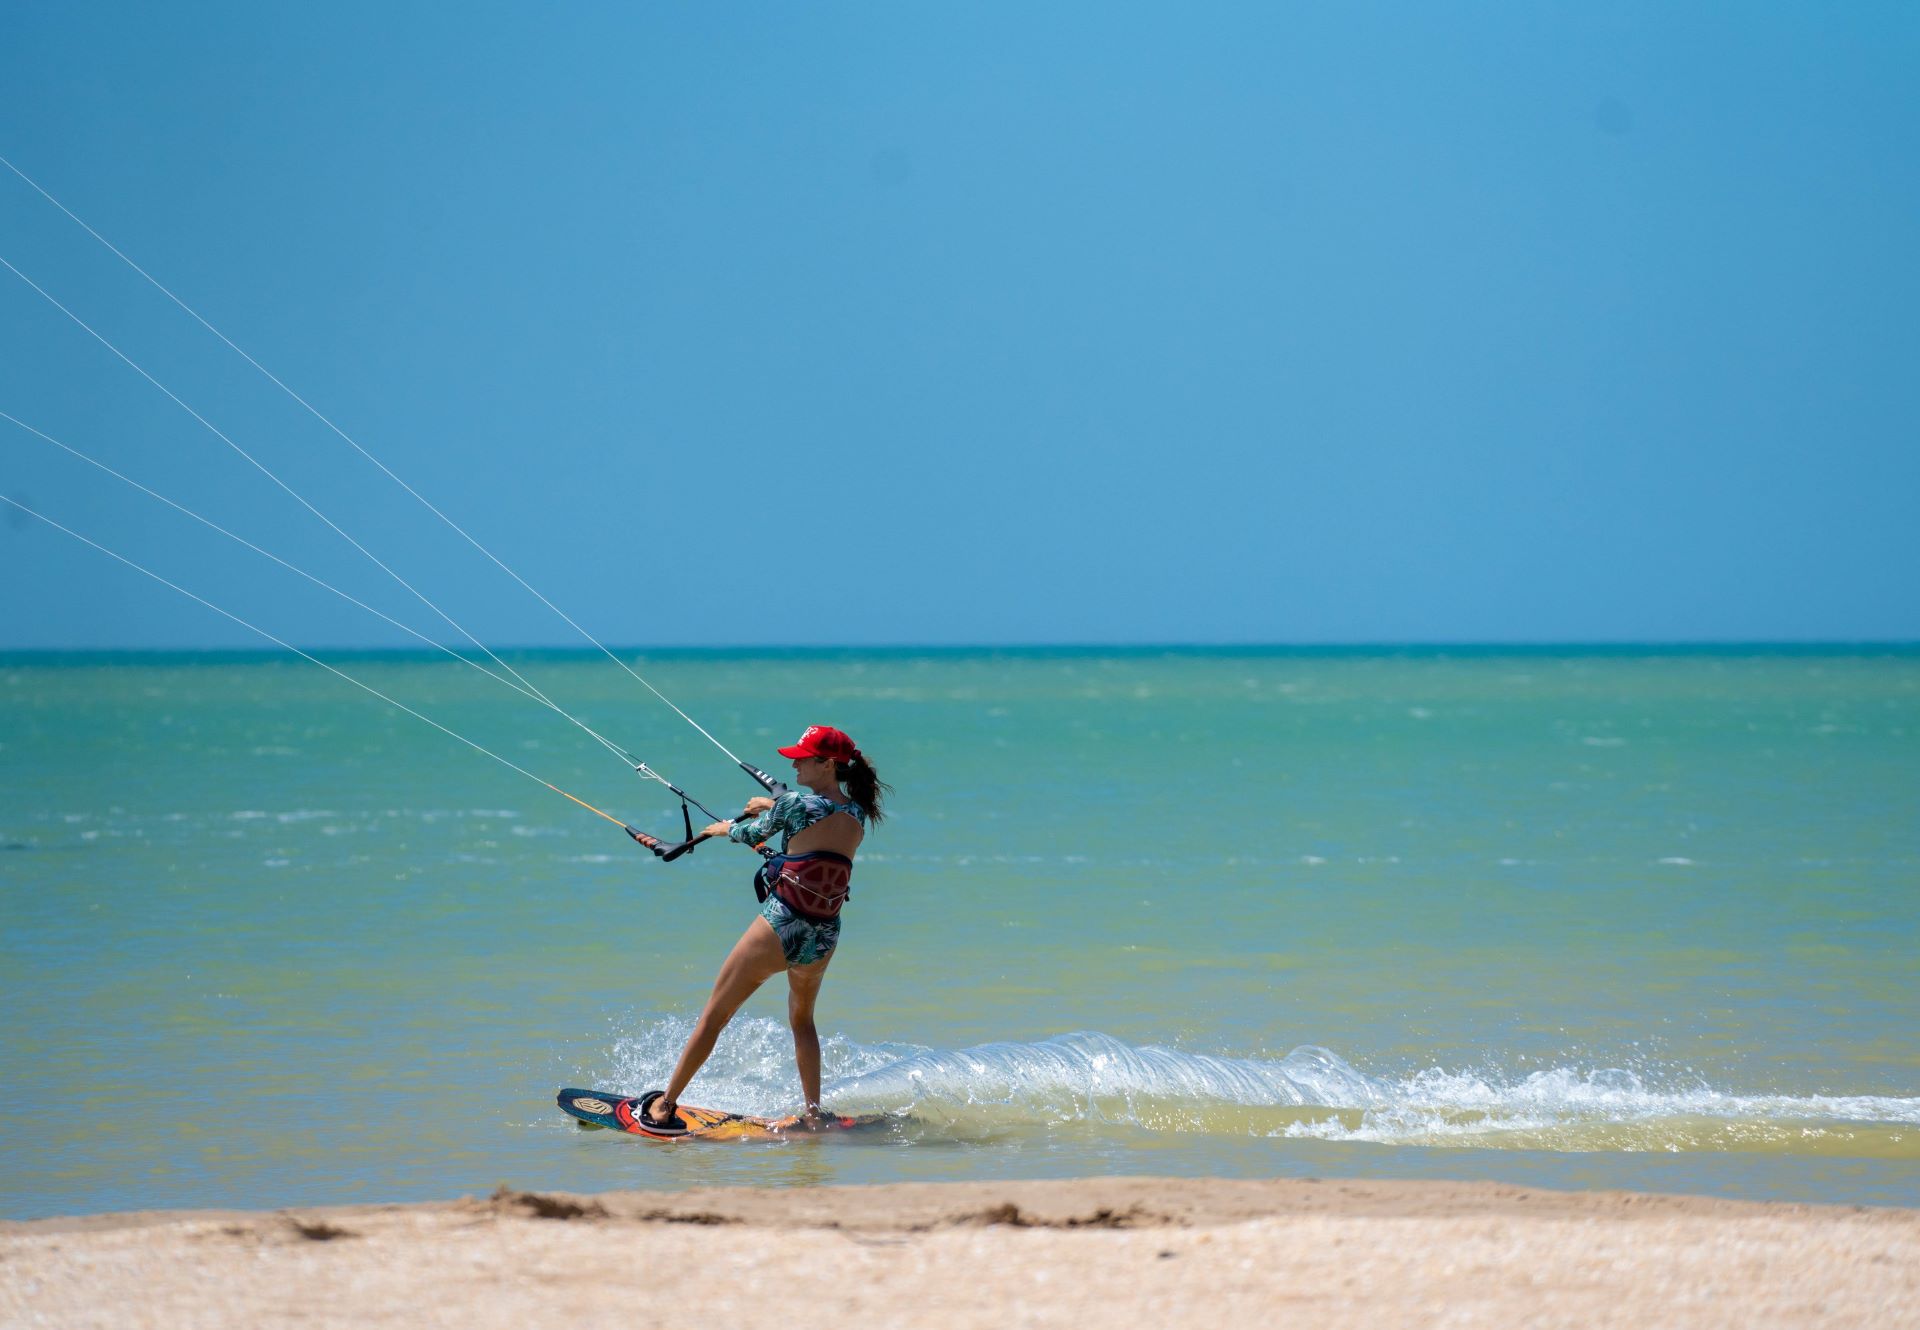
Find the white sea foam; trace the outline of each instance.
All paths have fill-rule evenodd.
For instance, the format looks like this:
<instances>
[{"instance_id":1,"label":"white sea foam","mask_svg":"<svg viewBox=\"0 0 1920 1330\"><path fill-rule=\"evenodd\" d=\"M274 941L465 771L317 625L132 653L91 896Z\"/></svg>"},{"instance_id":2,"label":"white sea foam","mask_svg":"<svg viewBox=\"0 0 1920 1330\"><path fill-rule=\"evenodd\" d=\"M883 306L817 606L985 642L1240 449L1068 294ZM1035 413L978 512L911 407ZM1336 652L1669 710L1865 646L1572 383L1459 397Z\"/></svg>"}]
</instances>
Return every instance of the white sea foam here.
<instances>
[{"instance_id":1,"label":"white sea foam","mask_svg":"<svg viewBox=\"0 0 1920 1330\"><path fill-rule=\"evenodd\" d=\"M760 1017L735 1019L723 1034L689 1096L700 1103L745 1113L776 1114L791 1111L798 1100L791 1033L782 1022ZM692 1028L691 1018L678 1017L644 1023L634 1034L615 1034L610 1065L594 1084L615 1090L636 1093L664 1085ZM822 1036L823 1081L831 1085L898 1061L916 1051L910 1046L859 1044L838 1034Z\"/></svg>"},{"instance_id":2,"label":"white sea foam","mask_svg":"<svg viewBox=\"0 0 1920 1330\"><path fill-rule=\"evenodd\" d=\"M1516 1080L1431 1069L1397 1081L1391 1087L1390 1102L1353 1119L1339 1116L1289 1125L1286 1135L1336 1140L1435 1145L1515 1144L1544 1148L1677 1149L1702 1140L1731 1141L1739 1134L1798 1132L1815 1135L1840 1127L1920 1127L1920 1098L1882 1096L1733 1094L1701 1083L1669 1088L1652 1087L1632 1071L1615 1068L1581 1070L1562 1067L1536 1072Z\"/></svg>"},{"instance_id":3,"label":"white sea foam","mask_svg":"<svg viewBox=\"0 0 1920 1330\"><path fill-rule=\"evenodd\" d=\"M995 1043L957 1051L922 1050L871 1071L834 1082L833 1101L845 1111L881 1111L923 1119L961 1119L988 1109L993 1116L1069 1120L1084 1118L1137 1120L1175 1105L1330 1106L1361 1108L1384 1104L1387 1087L1355 1070L1329 1050L1304 1045L1279 1060L1229 1058L1130 1045L1103 1034L1082 1031L1032 1043Z\"/></svg>"},{"instance_id":4,"label":"white sea foam","mask_svg":"<svg viewBox=\"0 0 1920 1330\"><path fill-rule=\"evenodd\" d=\"M860 1044L837 1035L823 1041L824 1098L839 1112L889 1114L906 1126L956 1138L1065 1123L1408 1145L1581 1150L1727 1149L1790 1137L1844 1137L1861 1129L1908 1141L1920 1123L1920 1099L1873 1095L1732 1094L1683 1073L1666 1086L1625 1068L1559 1066L1517 1077L1435 1068L1393 1078L1367 1074L1325 1048L1302 1046L1278 1058L1238 1058L1127 1044L1103 1033L1079 1032L1028 1043L993 1043L958 1050ZM778 1021L752 1017L731 1025L692 1092L701 1102L759 1114L789 1111L795 1100L790 1034ZM636 1091L663 1084L690 1029L690 1021L672 1018L616 1038L609 1088Z\"/></svg>"}]
</instances>

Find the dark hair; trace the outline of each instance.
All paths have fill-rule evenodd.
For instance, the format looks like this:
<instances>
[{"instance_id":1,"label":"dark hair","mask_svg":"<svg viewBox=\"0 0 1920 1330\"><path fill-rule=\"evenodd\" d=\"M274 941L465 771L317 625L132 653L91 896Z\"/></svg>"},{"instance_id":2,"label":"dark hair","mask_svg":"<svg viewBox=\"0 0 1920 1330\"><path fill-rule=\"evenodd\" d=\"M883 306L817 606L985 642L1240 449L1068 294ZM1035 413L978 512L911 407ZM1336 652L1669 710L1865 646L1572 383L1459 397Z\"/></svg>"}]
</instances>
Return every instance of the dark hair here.
<instances>
[{"instance_id":1,"label":"dark hair","mask_svg":"<svg viewBox=\"0 0 1920 1330\"><path fill-rule=\"evenodd\" d=\"M835 776L846 788L851 799L866 810L868 823L877 824L885 818L881 805L882 796L891 794L893 788L880 780L875 769L862 753L856 752L852 760L836 762Z\"/></svg>"}]
</instances>

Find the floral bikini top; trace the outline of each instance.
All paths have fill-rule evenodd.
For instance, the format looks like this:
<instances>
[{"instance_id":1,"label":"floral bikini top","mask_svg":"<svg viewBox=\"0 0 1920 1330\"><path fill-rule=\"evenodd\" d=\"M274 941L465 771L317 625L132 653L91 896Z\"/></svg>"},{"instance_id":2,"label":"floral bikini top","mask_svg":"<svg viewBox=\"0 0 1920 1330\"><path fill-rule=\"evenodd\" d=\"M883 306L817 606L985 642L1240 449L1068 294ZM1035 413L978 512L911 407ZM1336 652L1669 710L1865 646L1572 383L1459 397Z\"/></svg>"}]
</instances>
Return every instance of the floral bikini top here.
<instances>
[{"instance_id":1,"label":"floral bikini top","mask_svg":"<svg viewBox=\"0 0 1920 1330\"><path fill-rule=\"evenodd\" d=\"M776 797L772 807L751 818L735 821L728 834L730 839L751 846L767 842L780 835L779 850L783 854L796 834L836 813L850 813L864 828L868 818L867 811L860 805L851 801L840 803L811 791L790 790Z\"/></svg>"}]
</instances>

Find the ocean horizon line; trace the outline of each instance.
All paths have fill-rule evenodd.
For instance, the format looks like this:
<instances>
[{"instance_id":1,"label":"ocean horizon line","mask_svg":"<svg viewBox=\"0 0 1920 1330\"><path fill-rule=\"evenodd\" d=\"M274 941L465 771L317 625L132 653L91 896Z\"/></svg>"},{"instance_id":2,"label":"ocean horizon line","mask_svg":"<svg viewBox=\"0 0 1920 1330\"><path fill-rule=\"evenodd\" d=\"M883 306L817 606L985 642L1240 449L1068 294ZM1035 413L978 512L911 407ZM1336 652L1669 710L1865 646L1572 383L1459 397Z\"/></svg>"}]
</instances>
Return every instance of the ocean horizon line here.
<instances>
[{"instance_id":1,"label":"ocean horizon line","mask_svg":"<svg viewBox=\"0 0 1920 1330\"><path fill-rule=\"evenodd\" d=\"M1316 643L1227 642L1083 643L692 644L608 645L613 654L631 659L828 659L861 657L958 659L1000 656L1025 659L1192 657L1314 658L1583 657L1597 658L1651 656L1738 657L1920 656L1920 639L1751 640L1680 641L1437 641ZM0 665L179 663L243 663L301 659L301 653L277 647L225 646L219 647L0 647ZM335 660L439 661L451 653L474 660L486 657L473 649L384 646L320 646L301 648L315 656ZM554 660L602 658L598 647L521 644L492 646L496 653L519 658Z\"/></svg>"}]
</instances>

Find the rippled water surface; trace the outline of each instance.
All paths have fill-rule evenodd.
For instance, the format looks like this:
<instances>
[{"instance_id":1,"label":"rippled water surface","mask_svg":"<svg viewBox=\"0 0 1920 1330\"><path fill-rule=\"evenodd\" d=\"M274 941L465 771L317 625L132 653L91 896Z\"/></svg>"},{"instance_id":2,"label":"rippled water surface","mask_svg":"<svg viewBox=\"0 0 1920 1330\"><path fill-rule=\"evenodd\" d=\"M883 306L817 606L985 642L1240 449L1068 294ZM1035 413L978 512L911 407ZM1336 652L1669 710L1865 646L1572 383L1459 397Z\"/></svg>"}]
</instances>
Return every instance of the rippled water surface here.
<instances>
[{"instance_id":1,"label":"rippled water surface","mask_svg":"<svg viewBox=\"0 0 1920 1330\"><path fill-rule=\"evenodd\" d=\"M566 799L300 661L280 658L0 658L0 1215L439 1197L510 1183L575 1189L1127 1173L1426 1176L1920 1205L1920 816L1920 655L1827 653L855 653L826 656L690 654L640 660L643 672L731 746L761 762L811 720L849 728L898 788L893 817L869 840L820 1012L832 1104L889 1115L884 1130L787 1142L664 1146L575 1130L551 1102L561 1084L636 1091L662 1082L720 959L752 915L748 851L713 845L669 867ZM365 656L335 663L507 758L642 827L671 830L679 808L573 727L452 662ZM516 662L556 699L718 808L754 792L706 742L604 660L556 654ZM720 1108L780 1112L797 1100L780 992L752 1001L688 1097Z\"/></svg>"}]
</instances>

